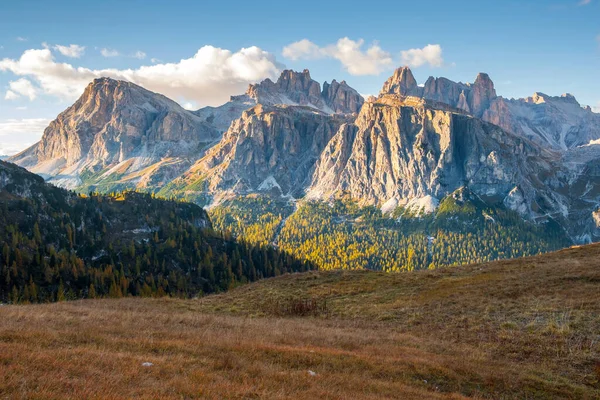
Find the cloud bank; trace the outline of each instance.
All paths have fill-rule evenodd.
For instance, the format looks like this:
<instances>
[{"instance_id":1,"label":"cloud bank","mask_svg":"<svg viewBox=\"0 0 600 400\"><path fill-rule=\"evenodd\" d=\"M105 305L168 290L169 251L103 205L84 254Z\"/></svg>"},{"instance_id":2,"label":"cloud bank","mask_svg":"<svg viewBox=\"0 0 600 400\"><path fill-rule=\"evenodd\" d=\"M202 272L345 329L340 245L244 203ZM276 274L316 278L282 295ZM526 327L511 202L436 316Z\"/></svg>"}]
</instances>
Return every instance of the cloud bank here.
<instances>
[{"instance_id":1,"label":"cloud bank","mask_svg":"<svg viewBox=\"0 0 600 400\"><path fill-rule=\"evenodd\" d=\"M6 91L5 98L7 100L14 100L19 98L22 96L29 98L30 101L34 101L37 96L37 90L30 81L24 78L9 82L9 90Z\"/></svg>"},{"instance_id":2,"label":"cloud bank","mask_svg":"<svg viewBox=\"0 0 600 400\"><path fill-rule=\"evenodd\" d=\"M357 42L345 37L340 39L334 44L323 47L320 47L307 39L304 39L284 47L282 54L286 58L293 60L307 60L323 58L330 58L337 59L348 72L353 75L376 75L384 71L393 67L393 60L390 54L383 50L376 42L363 51L364 40L360 39Z\"/></svg>"},{"instance_id":3,"label":"cloud bank","mask_svg":"<svg viewBox=\"0 0 600 400\"><path fill-rule=\"evenodd\" d=\"M211 46L203 46L193 56L174 63L159 63L134 69L92 69L56 61L51 48L35 49L26 50L18 59L7 58L0 60L0 72L9 72L22 78L11 83L4 97L10 99L26 97L32 100L39 94L54 96L69 101L76 99L93 79L105 76L128 81L138 84L150 90L158 92L181 102L192 102L199 105L219 105L227 101L231 95L243 92L249 84L268 78L276 79L283 67L273 55L257 47L243 48L236 52ZM107 55L113 54L107 49L101 49L107 51ZM142 58L141 52L136 57Z\"/></svg>"}]
</instances>

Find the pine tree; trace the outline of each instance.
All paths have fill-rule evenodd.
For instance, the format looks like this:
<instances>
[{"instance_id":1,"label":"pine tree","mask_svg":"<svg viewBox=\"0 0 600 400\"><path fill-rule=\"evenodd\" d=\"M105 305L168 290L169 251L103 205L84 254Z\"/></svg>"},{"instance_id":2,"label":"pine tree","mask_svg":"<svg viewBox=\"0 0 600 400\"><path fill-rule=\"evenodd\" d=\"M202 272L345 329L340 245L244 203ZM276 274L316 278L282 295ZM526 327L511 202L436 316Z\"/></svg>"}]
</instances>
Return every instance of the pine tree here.
<instances>
[{"instance_id":1,"label":"pine tree","mask_svg":"<svg viewBox=\"0 0 600 400\"><path fill-rule=\"evenodd\" d=\"M58 287L56 297L56 301L64 301L65 299L65 290L64 285L62 279L61 279Z\"/></svg>"},{"instance_id":2,"label":"pine tree","mask_svg":"<svg viewBox=\"0 0 600 400\"><path fill-rule=\"evenodd\" d=\"M94 284L90 284L88 292L88 298L92 299L96 298L97 294L96 295L96 290Z\"/></svg>"},{"instance_id":3,"label":"pine tree","mask_svg":"<svg viewBox=\"0 0 600 400\"><path fill-rule=\"evenodd\" d=\"M13 304L15 304L19 303L19 292L17 288L13 285L11 293L11 300Z\"/></svg>"}]
</instances>

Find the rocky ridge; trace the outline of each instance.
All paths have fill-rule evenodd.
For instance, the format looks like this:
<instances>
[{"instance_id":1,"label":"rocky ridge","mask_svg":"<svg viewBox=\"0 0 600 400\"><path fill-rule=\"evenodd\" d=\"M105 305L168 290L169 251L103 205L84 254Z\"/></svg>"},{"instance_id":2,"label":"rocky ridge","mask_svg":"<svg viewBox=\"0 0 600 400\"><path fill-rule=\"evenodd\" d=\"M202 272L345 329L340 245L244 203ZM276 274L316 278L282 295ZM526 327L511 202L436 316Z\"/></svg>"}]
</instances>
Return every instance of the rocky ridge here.
<instances>
[{"instance_id":1,"label":"rocky ridge","mask_svg":"<svg viewBox=\"0 0 600 400\"><path fill-rule=\"evenodd\" d=\"M522 99L507 99L497 95L493 82L487 74L480 72L473 83L455 82L443 77L437 78L429 77L422 87L418 85L409 67L403 67L396 70L384 85L380 95L391 94L402 96L412 96L435 101L463 110L468 114L499 126L505 130L528 138L542 145L551 147L558 150L564 150L587 144L600 137L600 115L592 112L591 107L582 107L570 93L559 96L549 96L539 92L530 97Z\"/></svg>"},{"instance_id":2,"label":"rocky ridge","mask_svg":"<svg viewBox=\"0 0 600 400\"><path fill-rule=\"evenodd\" d=\"M542 184L535 175L552 174L553 160L559 156L552 152L544 150L528 140L504 131L496 126L470 116L432 107L429 103L406 102L401 96L393 103L390 98L384 97L384 102L366 103L354 122L343 126L325 148L319 161L308 194L309 199L328 198L344 192L364 203L381 205L391 201L399 205L406 205L412 200L430 196L439 199L466 185L478 194L496 200L509 201L512 190L522 192L526 199L526 209L519 210L525 216L533 216L533 198ZM551 193L546 193L547 203L555 203Z\"/></svg>"},{"instance_id":3,"label":"rocky ridge","mask_svg":"<svg viewBox=\"0 0 600 400\"><path fill-rule=\"evenodd\" d=\"M361 95L344 81L338 83L335 79L330 83L324 82L322 91L320 83L312 79L308 70L297 72L290 70L284 70L276 82L267 79L258 84L250 85L245 94L237 96L232 96L229 102L219 107L206 107L194 112L207 122L215 124L217 128L223 131L227 130L234 120L241 117L244 110L258 104L269 106L283 105L294 106L307 106L328 114L353 114L359 111L364 101Z\"/></svg>"}]
</instances>

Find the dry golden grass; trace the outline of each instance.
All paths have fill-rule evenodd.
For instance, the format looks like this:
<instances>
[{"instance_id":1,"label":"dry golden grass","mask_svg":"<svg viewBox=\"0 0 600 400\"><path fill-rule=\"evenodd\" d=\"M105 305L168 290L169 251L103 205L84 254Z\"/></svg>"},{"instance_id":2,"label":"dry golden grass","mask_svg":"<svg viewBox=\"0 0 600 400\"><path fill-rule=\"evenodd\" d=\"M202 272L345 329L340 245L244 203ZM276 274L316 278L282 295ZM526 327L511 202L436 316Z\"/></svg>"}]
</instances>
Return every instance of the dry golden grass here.
<instances>
[{"instance_id":1,"label":"dry golden grass","mask_svg":"<svg viewBox=\"0 0 600 400\"><path fill-rule=\"evenodd\" d=\"M327 398L331 399L420 398L600 398L600 245L593 245L533 258L441 270L391 275L372 272L323 272L289 275L244 286L225 294L197 300L149 299L92 300L55 304L0 307L0 397L7 398L269 398ZM284 314L299 302L318 305L305 317ZM143 362L155 364L144 368Z\"/></svg>"}]
</instances>

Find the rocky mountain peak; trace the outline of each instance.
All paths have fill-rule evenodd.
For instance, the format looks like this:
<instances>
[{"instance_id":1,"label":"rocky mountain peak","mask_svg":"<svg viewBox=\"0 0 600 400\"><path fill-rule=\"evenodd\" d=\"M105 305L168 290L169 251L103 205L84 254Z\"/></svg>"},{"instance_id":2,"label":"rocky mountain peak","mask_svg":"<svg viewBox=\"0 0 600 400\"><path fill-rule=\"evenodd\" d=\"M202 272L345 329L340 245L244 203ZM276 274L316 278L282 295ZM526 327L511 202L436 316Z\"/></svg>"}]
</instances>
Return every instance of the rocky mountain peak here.
<instances>
[{"instance_id":1,"label":"rocky mountain peak","mask_svg":"<svg viewBox=\"0 0 600 400\"><path fill-rule=\"evenodd\" d=\"M344 81L338 82L334 79L330 84L325 82L321 92L321 85L316 81L312 79L309 70L305 69L301 72L290 70L283 70L276 82L266 79L257 84L251 84L244 95L231 96L229 102L217 107L205 107L194 112L198 116L204 121L208 122L220 131L225 132L235 120L242 116L243 111L258 104L268 105L305 106L311 107L328 114L353 114L359 111L364 101L361 95Z\"/></svg>"},{"instance_id":2,"label":"rocky mountain peak","mask_svg":"<svg viewBox=\"0 0 600 400\"><path fill-rule=\"evenodd\" d=\"M292 70L284 70L281 74L276 83L279 90L286 93L303 92L309 96L314 95L318 95L320 92L320 84L311 78L309 70L305 69L301 72L297 72Z\"/></svg>"},{"instance_id":3,"label":"rocky mountain peak","mask_svg":"<svg viewBox=\"0 0 600 400\"><path fill-rule=\"evenodd\" d=\"M473 85L476 86L481 86L489 88L489 90L494 90L494 84L493 82L487 73L480 72L477 76Z\"/></svg>"},{"instance_id":4,"label":"rocky mountain peak","mask_svg":"<svg viewBox=\"0 0 600 400\"><path fill-rule=\"evenodd\" d=\"M577 100L573 95L569 93L565 93L559 96L551 96L547 94L540 92L536 92L530 97L525 99L525 102L536 104L540 104L557 102L559 103L576 105L577 107L581 107L579 102Z\"/></svg>"},{"instance_id":5,"label":"rocky mountain peak","mask_svg":"<svg viewBox=\"0 0 600 400\"><path fill-rule=\"evenodd\" d=\"M325 105L321 97L321 88L320 84L312 79L308 70L298 72L291 70L284 70L275 83L267 79L258 84L250 86L246 94L257 103L269 105L279 104L298 105L311 105L317 108L321 108Z\"/></svg>"},{"instance_id":6,"label":"rocky mountain peak","mask_svg":"<svg viewBox=\"0 0 600 400\"><path fill-rule=\"evenodd\" d=\"M101 77L93 80L86 88L84 92L76 102L62 114L77 114L81 116L86 117L88 113L99 112L107 117L112 117L107 112L117 113L129 107L139 108L143 108L148 111L161 109L178 110L183 110L176 102L162 95L148 90L131 82L113 79L108 77ZM110 110L106 107L112 107Z\"/></svg>"},{"instance_id":7,"label":"rocky mountain peak","mask_svg":"<svg viewBox=\"0 0 600 400\"><path fill-rule=\"evenodd\" d=\"M418 85L409 67L406 66L396 69L394 73L385 83L379 95L388 94L395 94L403 96L411 95L415 95L415 92L418 91Z\"/></svg>"},{"instance_id":8,"label":"rocky mountain peak","mask_svg":"<svg viewBox=\"0 0 600 400\"><path fill-rule=\"evenodd\" d=\"M477 76L475 81L472 86L472 89L469 95L470 112L474 115L480 118L482 117L484 112L489 108L492 101L497 97L493 82L487 73L479 73Z\"/></svg>"},{"instance_id":9,"label":"rocky mountain peak","mask_svg":"<svg viewBox=\"0 0 600 400\"><path fill-rule=\"evenodd\" d=\"M59 115L45 130L40 142L10 160L16 164L32 168L31 171L46 175L61 175L70 181L63 186L76 185L80 183L79 174L87 169L101 170L109 166L117 164L136 157L140 162L130 163L132 169L141 169L163 158L182 156L197 152L203 143L209 143L219 137L218 131L195 115L164 96L150 91L132 83L108 78L98 78L89 84L80 98L70 107Z\"/></svg>"},{"instance_id":10,"label":"rocky mountain peak","mask_svg":"<svg viewBox=\"0 0 600 400\"><path fill-rule=\"evenodd\" d=\"M544 104L549 96L543 93L539 92L535 92L532 96L526 99L525 98L526 102L537 104Z\"/></svg>"},{"instance_id":11,"label":"rocky mountain peak","mask_svg":"<svg viewBox=\"0 0 600 400\"><path fill-rule=\"evenodd\" d=\"M330 84L324 81L323 90L321 95L328 107L335 113L358 113L364 103L364 99L356 90L352 88L344 81L338 82L334 79Z\"/></svg>"},{"instance_id":12,"label":"rocky mountain peak","mask_svg":"<svg viewBox=\"0 0 600 400\"><path fill-rule=\"evenodd\" d=\"M309 70L305 69L301 72L285 69L275 83L267 79L258 84L250 85L245 97L238 96L232 97L232 101L244 101L250 98L255 104L274 105L300 105L313 107L330 114L339 113L355 113L359 111L364 101L358 92L349 86L345 81L339 82L333 80L330 84L325 82L321 92L321 85L316 81L312 79Z\"/></svg>"},{"instance_id":13,"label":"rocky mountain peak","mask_svg":"<svg viewBox=\"0 0 600 400\"><path fill-rule=\"evenodd\" d=\"M209 150L206 156L197 162L195 166L184 177L184 181L195 180L197 172L202 175L210 192L216 194L224 190L232 190L238 193L277 190L284 194L292 193L296 196L309 182L314 166L323 149L347 117L327 114L303 107L258 104L242 113L241 117L233 122L219 143Z\"/></svg>"}]
</instances>

